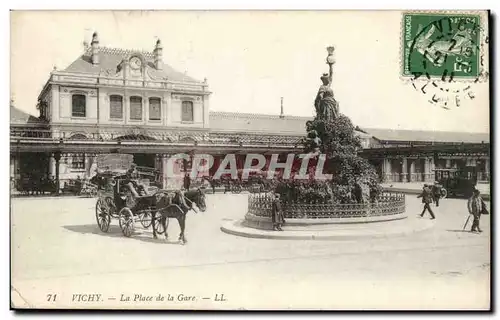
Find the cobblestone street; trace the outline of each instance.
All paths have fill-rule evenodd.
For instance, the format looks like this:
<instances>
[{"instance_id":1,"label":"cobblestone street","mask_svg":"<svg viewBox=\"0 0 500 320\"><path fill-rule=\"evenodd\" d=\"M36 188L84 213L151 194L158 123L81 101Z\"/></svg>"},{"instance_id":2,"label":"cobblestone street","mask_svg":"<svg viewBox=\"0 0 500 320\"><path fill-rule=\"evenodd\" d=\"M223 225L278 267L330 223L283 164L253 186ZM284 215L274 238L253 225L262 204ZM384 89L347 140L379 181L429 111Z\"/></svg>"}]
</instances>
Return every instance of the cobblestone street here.
<instances>
[{"instance_id":1,"label":"cobblestone street","mask_svg":"<svg viewBox=\"0 0 500 320\"><path fill-rule=\"evenodd\" d=\"M13 198L11 216L13 302L19 306L90 308L94 307L193 308L285 308L325 308L329 309L370 308L487 308L489 303L490 241L490 216L483 216L481 222L482 234L463 232L462 228L467 217L466 199L445 199L435 211L437 218L431 229L404 237L334 241L250 239L222 233L219 228L224 221L241 219L246 212L247 195L207 195L208 210L204 213L188 213L186 225L187 244L183 246L176 242L179 230L176 220L169 220L169 242L153 239L151 231L139 228L132 238L124 238L115 219L108 233L101 233L95 221L95 198ZM407 194L408 224L421 212L420 199ZM96 301L79 301L78 294L100 294ZM165 301L155 301L159 294L165 297ZM153 296L153 301L143 301L148 296ZM49 294L58 297L50 299Z\"/></svg>"}]
</instances>

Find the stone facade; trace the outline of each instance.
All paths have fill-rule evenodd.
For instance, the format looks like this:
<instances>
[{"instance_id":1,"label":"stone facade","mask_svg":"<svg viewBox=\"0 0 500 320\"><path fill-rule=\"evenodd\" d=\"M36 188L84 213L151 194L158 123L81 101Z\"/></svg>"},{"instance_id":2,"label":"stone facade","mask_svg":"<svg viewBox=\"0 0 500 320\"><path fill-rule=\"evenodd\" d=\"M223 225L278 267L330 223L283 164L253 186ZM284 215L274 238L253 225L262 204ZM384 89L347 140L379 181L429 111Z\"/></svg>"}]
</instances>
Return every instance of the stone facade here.
<instances>
[{"instance_id":1,"label":"stone facade","mask_svg":"<svg viewBox=\"0 0 500 320\"><path fill-rule=\"evenodd\" d=\"M161 44L158 40L153 52L141 52L119 49L99 47L98 35L94 33L91 47L86 47L84 53L67 68L63 70L53 70L39 97L39 105L40 113L45 115L52 135L80 139L90 138L89 132L96 133L114 131L117 137L131 133L145 135L148 131L177 128L184 130L188 129L207 130L209 126L209 94L207 81L198 81L176 71L163 63ZM62 181L75 178L88 176L95 156L90 154L70 154L62 154L59 164L59 176ZM49 171L51 175L55 175L55 159L51 157ZM161 155L155 156L154 165L161 169Z\"/></svg>"}]
</instances>

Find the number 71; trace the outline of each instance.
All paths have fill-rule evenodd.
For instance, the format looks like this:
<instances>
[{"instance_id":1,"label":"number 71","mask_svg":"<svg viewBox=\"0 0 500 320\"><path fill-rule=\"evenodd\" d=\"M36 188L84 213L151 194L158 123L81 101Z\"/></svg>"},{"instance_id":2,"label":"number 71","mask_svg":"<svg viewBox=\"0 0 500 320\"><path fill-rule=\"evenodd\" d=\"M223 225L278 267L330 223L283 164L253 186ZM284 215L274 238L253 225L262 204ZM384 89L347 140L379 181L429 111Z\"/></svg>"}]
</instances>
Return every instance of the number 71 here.
<instances>
[{"instance_id":1,"label":"number 71","mask_svg":"<svg viewBox=\"0 0 500 320\"><path fill-rule=\"evenodd\" d=\"M47 294L47 301L52 301L52 302L56 301L57 294Z\"/></svg>"}]
</instances>

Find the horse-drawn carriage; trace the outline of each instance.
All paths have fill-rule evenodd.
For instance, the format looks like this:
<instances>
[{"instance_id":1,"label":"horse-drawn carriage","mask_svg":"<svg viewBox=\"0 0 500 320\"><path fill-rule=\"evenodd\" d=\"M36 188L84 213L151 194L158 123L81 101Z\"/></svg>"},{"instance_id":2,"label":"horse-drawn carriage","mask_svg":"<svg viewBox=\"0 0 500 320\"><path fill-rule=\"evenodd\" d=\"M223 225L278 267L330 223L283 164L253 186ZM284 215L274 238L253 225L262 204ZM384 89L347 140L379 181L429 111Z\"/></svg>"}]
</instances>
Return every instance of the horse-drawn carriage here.
<instances>
[{"instance_id":1,"label":"horse-drawn carriage","mask_svg":"<svg viewBox=\"0 0 500 320\"><path fill-rule=\"evenodd\" d=\"M98 199L96 205L96 220L101 231L108 232L110 224L112 219L118 219L119 225L124 236L129 237L133 235L137 223L141 224L143 228L147 229L152 226L154 238L159 234L165 234L165 238L168 238L167 230L169 218L177 218L181 231L179 239L182 244L186 241L184 235L186 213L193 208L194 202L201 211L206 211L205 196L200 189L184 193L180 191L168 191L159 189L147 190L131 178L127 171L132 165L133 155L114 154L112 155L104 155L97 159L97 174L94 180L99 184ZM136 196L131 188L135 188Z\"/></svg>"}]
</instances>

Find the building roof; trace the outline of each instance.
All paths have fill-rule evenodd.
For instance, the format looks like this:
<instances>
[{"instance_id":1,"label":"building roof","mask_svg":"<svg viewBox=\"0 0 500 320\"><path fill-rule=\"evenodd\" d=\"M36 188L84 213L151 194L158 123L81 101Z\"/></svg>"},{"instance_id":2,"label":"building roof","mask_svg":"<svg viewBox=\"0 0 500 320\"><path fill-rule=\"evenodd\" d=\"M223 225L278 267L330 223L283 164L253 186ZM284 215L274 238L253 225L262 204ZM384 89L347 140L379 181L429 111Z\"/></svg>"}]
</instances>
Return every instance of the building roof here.
<instances>
[{"instance_id":1,"label":"building roof","mask_svg":"<svg viewBox=\"0 0 500 320\"><path fill-rule=\"evenodd\" d=\"M286 115L282 117L278 115L258 114L248 113L218 112L210 111L210 127L212 130L233 132L260 133L275 134L304 135L306 131L306 122L313 119L309 117L290 116Z\"/></svg>"},{"instance_id":2,"label":"building roof","mask_svg":"<svg viewBox=\"0 0 500 320\"><path fill-rule=\"evenodd\" d=\"M65 72L84 73L98 75L101 71L115 74L122 60L134 54L139 54L143 56L147 63L148 68L148 72L154 79L162 79L167 78L168 80L186 82L201 82L180 72L175 70L169 65L163 62L162 70L157 70L154 66L154 56L152 52L144 52L123 49L104 47L99 47L99 64L92 64L91 57L91 47L88 47L83 55L79 57L64 70Z\"/></svg>"},{"instance_id":3,"label":"building roof","mask_svg":"<svg viewBox=\"0 0 500 320\"><path fill-rule=\"evenodd\" d=\"M290 116L286 115L282 117L278 115L226 112L211 112L210 114L210 126L212 130L255 133L275 134L304 136L306 133L306 122L314 118L311 117ZM409 142L440 142L489 143L489 133L483 133L454 132L436 131L395 130L391 129L362 128L358 133L363 138L373 137L380 141Z\"/></svg>"},{"instance_id":4,"label":"building roof","mask_svg":"<svg viewBox=\"0 0 500 320\"><path fill-rule=\"evenodd\" d=\"M13 125L17 125L36 124L45 124L46 122L19 109L18 109L11 105L10 108L10 124Z\"/></svg>"},{"instance_id":5,"label":"building roof","mask_svg":"<svg viewBox=\"0 0 500 320\"><path fill-rule=\"evenodd\" d=\"M364 128L363 130L371 135L375 138L381 141L401 141L424 142L432 142L475 143L489 143L489 134L487 133L454 132L444 131L429 131L407 130L378 129L370 128Z\"/></svg>"}]
</instances>

